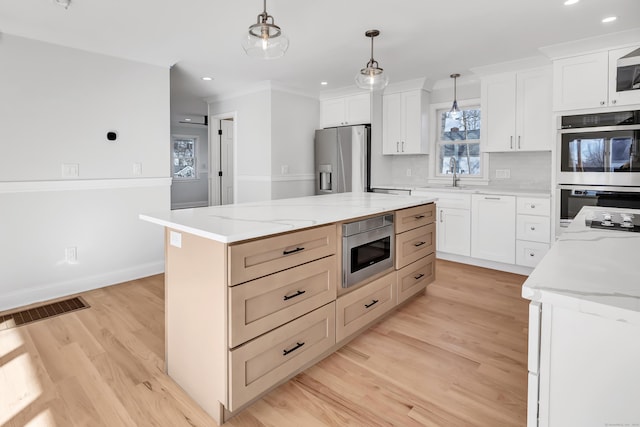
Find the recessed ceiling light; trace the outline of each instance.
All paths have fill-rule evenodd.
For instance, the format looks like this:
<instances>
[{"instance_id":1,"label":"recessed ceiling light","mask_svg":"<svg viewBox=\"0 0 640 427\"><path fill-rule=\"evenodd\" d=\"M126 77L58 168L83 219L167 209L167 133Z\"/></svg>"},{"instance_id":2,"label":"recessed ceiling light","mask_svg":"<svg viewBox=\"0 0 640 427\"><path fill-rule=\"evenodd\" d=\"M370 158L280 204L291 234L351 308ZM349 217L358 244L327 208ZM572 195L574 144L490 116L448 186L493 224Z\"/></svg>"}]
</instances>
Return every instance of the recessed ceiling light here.
<instances>
[{"instance_id":1,"label":"recessed ceiling light","mask_svg":"<svg viewBox=\"0 0 640 427\"><path fill-rule=\"evenodd\" d=\"M211 77L202 77L202 80L207 81L211 81L214 79Z\"/></svg>"},{"instance_id":2,"label":"recessed ceiling light","mask_svg":"<svg viewBox=\"0 0 640 427\"><path fill-rule=\"evenodd\" d=\"M190 118L185 118L184 121L189 122L193 120Z\"/></svg>"},{"instance_id":3,"label":"recessed ceiling light","mask_svg":"<svg viewBox=\"0 0 640 427\"><path fill-rule=\"evenodd\" d=\"M603 23L607 23L615 21L618 18L615 16L611 16L603 19L602 20Z\"/></svg>"},{"instance_id":4,"label":"recessed ceiling light","mask_svg":"<svg viewBox=\"0 0 640 427\"><path fill-rule=\"evenodd\" d=\"M320 84L324 86L328 85L328 82L324 81L323 80Z\"/></svg>"},{"instance_id":5,"label":"recessed ceiling light","mask_svg":"<svg viewBox=\"0 0 640 427\"><path fill-rule=\"evenodd\" d=\"M564 5L571 5L575 4L579 2L579 0L566 0L564 3Z\"/></svg>"}]
</instances>

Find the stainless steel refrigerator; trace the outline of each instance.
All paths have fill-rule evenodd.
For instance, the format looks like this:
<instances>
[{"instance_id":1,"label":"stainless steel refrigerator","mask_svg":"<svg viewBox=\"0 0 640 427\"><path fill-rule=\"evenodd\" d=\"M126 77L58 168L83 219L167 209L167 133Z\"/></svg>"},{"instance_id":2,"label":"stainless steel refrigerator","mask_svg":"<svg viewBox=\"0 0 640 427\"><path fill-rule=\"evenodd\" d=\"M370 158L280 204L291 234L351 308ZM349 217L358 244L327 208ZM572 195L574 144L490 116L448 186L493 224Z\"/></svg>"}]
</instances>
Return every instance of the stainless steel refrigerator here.
<instances>
[{"instance_id":1,"label":"stainless steel refrigerator","mask_svg":"<svg viewBox=\"0 0 640 427\"><path fill-rule=\"evenodd\" d=\"M316 195L347 192L365 192L370 191L370 125L360 125L316 130L315 137L315 166L316 182L315 191Z\"/></svg>"}]
</instances>

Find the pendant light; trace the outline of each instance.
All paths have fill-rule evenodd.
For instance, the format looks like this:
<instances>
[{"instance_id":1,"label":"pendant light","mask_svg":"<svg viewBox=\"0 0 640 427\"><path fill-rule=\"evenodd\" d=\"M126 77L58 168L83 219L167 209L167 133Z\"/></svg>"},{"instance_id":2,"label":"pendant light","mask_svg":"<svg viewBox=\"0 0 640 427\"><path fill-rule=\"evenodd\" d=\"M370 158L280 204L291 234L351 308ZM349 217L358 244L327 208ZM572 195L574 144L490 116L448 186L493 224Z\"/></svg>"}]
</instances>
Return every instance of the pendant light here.
<instances>
[{"instance_id":1,"label":"pendant light","mask_svg":"<svg viewBox=\"0 0 640 427\"><path fill-rule=\"evenodd\" d=\"M372 91L376 90L380 90L387 86L388 82L388 78L383 69L379 67L378 62L373 59L373 39L380 34L379 30L369 30L365 32L365 36L371 38L371 58L364 68L356 75L355 80L357 86L364 89L368 89Z\"/></svg>"},{"instance_id":2,"label":"pendant light","mask_svg":"<svg viewBox=\"0 0 640 427\"><path fill-rule=\"evenodd\" d=\"M451 116L452 115L456 115L457 116L460 112L457 101L457 78L460 77L460 74L456 73L449 75L451 76L449 77L454 79L454 98L452 106L449 112Z\"/></svg>"},{"instance_id":3,"label":"pendant light","mask_svg":"<svg viewBox=\"0 0 640 427\"><path fill-rule=\"evenodd\" d=\"M242 41L242 46L248 56L256 57L264 59L272 59L282 57L286 51L289 45L289 40L282 32L279 26L275 25L273 17L266 12L266 0L263 0L263 12L257 16L257 23L250 26L247 34Z\"/></svg>"}]
</instances>

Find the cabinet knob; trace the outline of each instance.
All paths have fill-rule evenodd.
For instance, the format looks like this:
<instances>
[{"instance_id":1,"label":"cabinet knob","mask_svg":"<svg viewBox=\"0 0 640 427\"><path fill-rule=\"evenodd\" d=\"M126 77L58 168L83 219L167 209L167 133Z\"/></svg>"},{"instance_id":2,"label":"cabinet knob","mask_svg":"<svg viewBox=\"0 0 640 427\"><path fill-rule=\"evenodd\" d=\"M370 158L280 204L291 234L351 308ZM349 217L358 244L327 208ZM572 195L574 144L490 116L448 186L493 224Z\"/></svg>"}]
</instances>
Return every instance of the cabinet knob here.
<instances>
[{"instance_id":1,"label":"cabinet knob","mask_svg":"<svg viewBox=\"0 0 640 427\"><path fill-rule=\"evenodd\" d=\"M601 105L605 105L605 101L601 101L600 104Z\"/></svg>"},{"instance_id":2,"label":"cabinet knob","mask_svg":"<svg viewBox=\"0 0 640 427\"><path fill-rule=\"evenodd\" d=\"M531 206L531 209L535 209L536 205L535 207L535 204L531 204L530 208Z\"/></svg>"},{"instance_id":3,"label":"cabinet knob","mask_svg":"<svg viewBox=\"0 0 640 427\"><path fill-rule=\"evenodd\" d=\"M536 255L532 252L530 252L529 255L530 257L534 257Z\"/></svg>"},{"instance_id":4,"label":"cabinet knob","mask_svg":"<svg viewBox=\"0 0 640 427\"><path fill-rule=\"evenodd\" d=\"M535 231L535 226L531 226L530 229L531 231Z\"/></svg>"},{"instance_id":5,"label":"cabinet knob","mask_svg":"<svg viewBox=\"0 0 640 427\"><path fill-rule=\"evenodd\" d=\"M617 101L615 99L611 101L613 103L611 104L616 104Z\"/></svg>"}]
</instances>

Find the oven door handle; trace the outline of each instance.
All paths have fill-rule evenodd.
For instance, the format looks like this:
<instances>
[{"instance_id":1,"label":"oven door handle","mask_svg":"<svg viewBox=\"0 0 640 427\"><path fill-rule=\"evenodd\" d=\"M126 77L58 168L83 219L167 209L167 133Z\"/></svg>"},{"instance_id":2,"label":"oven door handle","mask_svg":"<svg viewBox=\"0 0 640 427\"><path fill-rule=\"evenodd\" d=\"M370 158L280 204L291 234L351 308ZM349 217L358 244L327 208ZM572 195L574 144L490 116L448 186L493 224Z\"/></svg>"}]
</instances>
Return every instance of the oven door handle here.
<instances>
[{"instance_id":1,"label":"oven door handle","mask_svg":"<svg viewBox=\"0 0 640 427\"><path fill-rule=\"evenodd\" d=\"M634 124L632 125L622 125L606 126L594 127L572 128L560 129L559 132L560 134L583 133L587 133L609 131L617 131L636 130L640 130L640 124Z\"/></svg>"}]
</instances>

